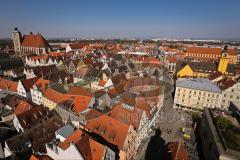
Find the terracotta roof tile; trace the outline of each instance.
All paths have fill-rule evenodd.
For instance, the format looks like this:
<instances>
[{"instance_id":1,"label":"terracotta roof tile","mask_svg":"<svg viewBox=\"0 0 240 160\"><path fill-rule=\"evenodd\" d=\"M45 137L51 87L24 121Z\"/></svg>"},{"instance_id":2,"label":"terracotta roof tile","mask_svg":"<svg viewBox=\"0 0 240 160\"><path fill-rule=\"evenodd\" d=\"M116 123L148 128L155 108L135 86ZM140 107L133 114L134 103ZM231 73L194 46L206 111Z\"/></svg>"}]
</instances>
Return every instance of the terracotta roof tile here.
<instances>
[{"instance_id":1,"label":"terracotta roof tile","mask_svg":"<svg viewBox=\"0 0 240 160\"><path fill-rule=\"evenodd\" d=\"M70 143L75 143L81 138L82 134L85 134L81 131L79 130L75 130L77 131L73 131L75 132L72 134L68 137L67 137L65 141L59 143L58 146L64 150L66 150L70 145Z\"/></svg>"},{"instance_id":2,"label":"terracotta roof tile","mask_svg":"<svg viewBox=\"0 0 240 160\"><path fill-rule=\"evenodd\" d=\"M186 52L187 53L192 53L207 54L214 54L221 55L222 51L222 49L220 48L213 48L199 47L187 47Z\"/></svg>"},{"instance_id":3,"label":"terracotta roof tile","mask_svg":"<svg viewBox=\"0 0 240 160\"><path fill-rule=\"evenodd\" d=\"M94 119L102 115L103 115L103 113L98 111L94 109L91 109L87 114L85 117L86 120L89 120Z\"/></svg>"},{"instance_id":4,"label":"terracotta roof tile","mask_svg":"<svg viewBox=\"0 0 240 160\"><path fill-rule=\"evenodd\" d=\"M50 88L49 88L44 92L43 96L48 99L58 104L59 103L66 100L69 100L70 98L69 96L56 91Z\"/></svg>"},{"instance_id":5,"label":"terracotta roof tile","mask_svg":"<svg viewBox=\"0 0 240 160\"><path fill-rule=\"evenodd\" d=\"M92 97L93 95L94 94L89 91L91 90L88 90L82 87L73 86L69 86L68 93L68 94L75 95L79 95Z\"/></svg>"},{"instance_id":6,"label":"terracotta roof tile","mask_svg":"<svg viewBox=\"0 0 240 160\"><path fill-rule=\"evenodd\" d=\"M87 128L93 132L97 133L98 134L104 138L107 141L113 144L118 146L119 149L123 150L124 144L125 141L128 135L128 131L130 126L110 117L106 115L103 115L95 119L93 119L87 122L86 127Z\"/></svg>"},{"instance_id":7,"label":"terracotta roof tile","mask_svg":"<svg viewBox=\"0 0 240 160\"><path fill-rule=\"evenodd\" d=\"M2 78L0 76L0 89L7 90L9 90L13 92L17 92L17 90L18 82L16 82Z\"/></svg>"},{"instance_id":8,"label":"terracotta roof tile","mask_svg":"<svg viewBox=\"0 0 240 160\"><path fill-rule=\"evenodd\" d=\"M88 46L88 44L82 43L76 43L74 44L69 44L69 46L73 49L82 49L86 46Z\"/></svg>"},{"instance_id":9,"label":"terracotta roof tile","mask_svg":"<svg viewBox=\"0 0 240 160\"><path fill-rule=\"evenodd\" d=\"M135 110L131 111L127 109L126 109L121 105L124 105L120 103L116 105L115 105L112 110L108 113L109 116L126 124L131 125L137 130L138 130L143 112L144 111L138 108L134 108L134 109Z\"/></svg>"},{"instance_id":10,"label":"terracotta roof tile","mask_svg":"<svg viewBox=\"0 0 240 160\"><path fill-rule=\"evenodd\" d=\"M87 107L91 101L92 99L92 97L86 96L74 96L74 105L73 110L78 113L84 111L86 108L87 110Z\"/></svg>"},{"instance_id":11,"label":"terracotta roof tile","mask_svg":"<svg viewBox=\"0 0 240 160\"><path fill-rule=\"evenodd\" d=\"M35 34L37 35L31 34L29 35L24 35L23 39L22 46L27 47L33 47L42 48L46 48L50 47L48 43L41 34Z\"/></svg>"},{"instance_id":12,"label":"terracotta roof tile","mask_svg":"<svg viewBox=\"0 0 240 160\"><path fill-rule=\"evenodd\" d=\"M48 86L50 82L49 80L46 80L42 78L39 78L34 85L41 91L45 91L43 90L47 89Z\"/></svg>"},{"instance_id":13,"label":"terracotta roof tile","mask_svg":"<svg viewBox=\"0 0 240 160\"><path fill-rule=\"evenodd\" d=\"M104 156L105 152L105 146L92 139L90 136L86 135L84 135L79 141L75 143L76 146L82 155L84 159L85 160L98 160L103 159L105 155Z\"/></svg>"},{"instance_id":14,"label":"terracotta roof tile","mask_svg":"<svg viewBox=\"0 0 240 160\"><path fill-rule=\"evenodd\" d=\"M48 55L54 57L60 57L66 54L67 53L61 52L49 52Z\"/></svg>"},{"instance_id":15,"label":"terracotta roof tile","mask_svg":"<svg viewBox=\"0 0 240 160\"><path fill-rule=\"evenodd\" d=\"M30 87L31 89L33 85L33 83L34 85L37 80L37 78L33 78L29 79L21 80L21 81L23 85L23 86L27 92L30 91Z\"/></svg>"},{"instance_id":16,"label":"terracotta roof tile","mask_svg":"<svg viewBox=\"0 0 240 160\"><path fill-rule=\"evenodd\" d=\"M23 100L21 100L18 104L16 108L15 109L14 113L16 114L14 115L19 115L32 108L33 106L27 102Z\"/></svg>"}]
</instances>

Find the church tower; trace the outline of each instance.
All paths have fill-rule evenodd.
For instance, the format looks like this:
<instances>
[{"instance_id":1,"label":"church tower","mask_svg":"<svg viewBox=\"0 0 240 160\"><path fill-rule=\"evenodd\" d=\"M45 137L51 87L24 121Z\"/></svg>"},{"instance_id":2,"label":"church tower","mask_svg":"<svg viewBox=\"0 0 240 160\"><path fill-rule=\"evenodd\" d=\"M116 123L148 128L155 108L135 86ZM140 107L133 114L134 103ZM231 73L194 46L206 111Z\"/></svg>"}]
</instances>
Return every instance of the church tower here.
<instances>
[{"instance_id":1,"label":"church tower","mask_svg":"<svg viewBox=\"0 0 240 160\"><path fill-rule=\"evenodd\" d=\"M218 71L222 73L223 74L227 74L227 69L229 62L229 58L227 50L228 50L227 47L228 46L225 46L223 51L222 54L221 58L220 59L218 67Z\"/></svg>"},{"instance_id":2,"label":"church tower","mask_svg":"<svg viewBox=\"0 0 240 160\"><path fill-rule=\"evenodd\" d=\"M18 30L16 27L12 33L12 37L14 46L14 51L16 52L20 52L21 43L22 39L21 32L19 31Z\"/></svg>"}]
</instances>

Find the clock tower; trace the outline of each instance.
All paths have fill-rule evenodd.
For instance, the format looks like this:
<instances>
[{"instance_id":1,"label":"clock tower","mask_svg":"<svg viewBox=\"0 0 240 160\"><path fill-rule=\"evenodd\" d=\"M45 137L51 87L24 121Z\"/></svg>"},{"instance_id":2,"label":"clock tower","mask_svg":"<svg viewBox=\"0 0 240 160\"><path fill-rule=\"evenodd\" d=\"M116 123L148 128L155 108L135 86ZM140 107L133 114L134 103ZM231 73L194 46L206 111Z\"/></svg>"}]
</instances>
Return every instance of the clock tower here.
<instances>
[{"instance_id":1,"label":"clock tower","mask_svg":"<svg viewBox=\"0 0 240 160\"><path fill-rule=\"evenodd\" d=\"M218 71L222 73L223 74L227 74L227 69L229 62L229 56L227 50L227 46L225 46L223 51L222 54L222 55L219 62Z\"/></svg>"}]
</instances>

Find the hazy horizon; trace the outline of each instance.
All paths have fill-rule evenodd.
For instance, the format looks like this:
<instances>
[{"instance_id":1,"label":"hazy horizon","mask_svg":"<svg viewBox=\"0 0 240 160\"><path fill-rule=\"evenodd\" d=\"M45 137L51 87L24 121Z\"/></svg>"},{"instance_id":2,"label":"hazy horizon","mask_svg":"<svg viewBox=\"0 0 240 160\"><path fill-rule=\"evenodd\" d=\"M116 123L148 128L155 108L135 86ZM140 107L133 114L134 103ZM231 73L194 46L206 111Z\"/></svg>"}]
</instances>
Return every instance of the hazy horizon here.
<instances>
[{"instance_id":1,"label":"hazy horizon","mask_svg":"<svg viewBox=\"0 0 240 160\"><path fill-rule=\"evenodd\" d=\"M155 0L133 0L129 1L125 0L118 1L104 0L100 1L94 0L84 1L80 0L64 1L49 1L45 0L41 1L21 0L23 1L11 0L1 2L2 8L0 11L0 19L1 23L0 32L0 38L11 38L11 33L16 26L24 34L31 32L35 33L39 32L47 38L74 38L115 39L120 38L124 39L139 38L171 38L182 39L186 38L193 39L240 39L240 34L239 30L240 26L240 11L238 7L240 5L240 1L234 0L224 1L226 0L213 0L209 2L208 0L197 1L185 0L184 2L176 0L169 1Z\"/></svg>"}]
</instances>

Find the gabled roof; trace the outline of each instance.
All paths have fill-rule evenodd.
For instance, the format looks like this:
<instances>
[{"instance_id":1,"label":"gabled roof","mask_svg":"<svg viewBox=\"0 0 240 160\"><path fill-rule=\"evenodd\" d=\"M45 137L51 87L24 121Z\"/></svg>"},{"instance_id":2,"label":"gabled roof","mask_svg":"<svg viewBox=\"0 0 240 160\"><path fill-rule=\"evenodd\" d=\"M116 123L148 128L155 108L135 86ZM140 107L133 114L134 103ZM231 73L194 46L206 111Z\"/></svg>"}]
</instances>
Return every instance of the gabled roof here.
<instances>
[{"instance_id":1,"label":"gabled roof","mask_svg":"<svg viewBox=\"0 0 240 160\"><path fill-rule=\"evenodd\" d=\"M82 131L78 130L74 131L69 137L67 137L65 141L59 143L58 146L64 150L66 150L70 145L70 143L76 143L81 137L84 133Z\"/></svg>"},{"instance_id":2,"label":"gabled roof","mask_svg":"<svg viewBox=\"0 0 240 160\"><path fill-rule=\"evenodd\" d=\"M187 65L189 65L191 69L195 72L209 72L209 71L213 72L217 70L217 65L216 63L208 62L201 62L185 61L178 61L176 67L177 72L184 68Z\"/></svg>"},{"instance_id":3,"label":"gabled roof","mask_svg":"<svg viewBox=\"0 0 240 160\"><path fill-rule=\"evenodd\" d=\"M29 79L21 80L21 82L25 90L28 92L30 91L30 87L31 89L37 80L37 78L33 78Z\"/></svg>"},{"instance_id":4,"label":"gabled roof","mask_svg":"<svg viewBox=\"0 0 240 160\"><path fill-rule=\"evenodd\" d=\"M140 125L142 114L143 114L143 110L142 110L138 108L134 108L134 109L135 110L131 111L127 109L122 106L124 104L118 103L120 104L116 104L113 108L108 114L109 116L126 124L131 125L136 129L134 130L138 130L139 125Z\"/></svg>"},{"instance_id":5,"label":"gabled roof","mask_svg":"<svg viewBox=\"0 0 240 160\"><path fill-rule=\"evenodd\" d=\"M94 119L102 115L103 115L103 113L98 111L94 109L92 109L86 114L85 119L88 120Z\"/></svg>"},{"instance_id":6,"label":"gabled roof","mask_svg":"<svg viewBox=\"0 0 240 160\"><path fill-rule=\"evenodd\" d=\"M220 48L214 48L200 47L187 47L186 49L186 53L192 53L207 54L214 54L221 55L222 51L222 49Z\"/></svg>"},{"instance_id":7,"label":"gabled roof","mask_svg":"<svg viewBox=\"0 0 240 160\"><path fill-rule=\"evenodd\" d=\"M19 115L31 109L33 106L27 102L23 100L21 100L18 104L16 108L15 109L14 113L16 114L14 115Z\"/></svg>"},{"instance_id":8,"label":"gabled roof","mask_svg":"<svg viewBox=\"0 0 240 160\"><path fill-rule=\"evenodd\" d=\"M92 139L90 136L85 134L80 140L75 143L75 144L77 148L80 152L84 159L85 160L100 160L104 158L105 156L105 146Z\"/></svg>"},{"instance_id":9,"label":"gabled roof","mask_svg":"<svg viewBox=\"0 0 240 160\"><path fill-rule=\"evenodd\" d=\"M119 149L123 150L124 144L126 139L128 135L128 132L130 125L125 124L121 122L106 115L103 115L95 119L93 119L87 122L86 127L87 128L93 132L101 136L107 141L113 144L118 146Z\"/></svg>"},{"instance_id":10,"label":"gabled roof","mask_svg":"<svg viewBox=\"0 0 240 160\"><path fill-rule=\"evenodd\" d=\"M152 116L150 112L152 108L151 105L150 105L145 97L138 97L137 99L136 97L136 102L135 107L145 111L147 116L148 116L149 119L151 116Z\"/></svg>"},{"instance_id":11,"label":"gabled roof","mask_svg":"<svg viewBox=\"0 0 240 160\"><path fill-rule=\"evenodd\" d=\"M83 96L79 95L78 96L74 96L74 105L73 110L78 113L84 111L90 103L92 99L92 97L87 96Z\"/></svg>"},{"instance_id":12,"label":"gabled roof","mask_svg":"<svg viewBox=\"0 0 240 160\"><path fill-rule=\"evenodd\" d=\"M13 92L17 92L17 90L18 82L13 81L5 79L0 77L0 89L7 90L9 90Z\"/></svg>"},{"instance_id":13,"label":"gabled roof","mask_svg":"<svg viewBox=\"0 0 240 160\"><path fill-rule=\"evenodd\" d=\"M74 86L69 86L68 92L66 93L73 95L79 95L93 97L93 93L91 93L91 91L86 89L82 87Z\"/></svg>"},{"instance_id":14,"label":"gabled roof","mask_svg":"<svg viewBox=\"0 0 240 160\"><path fill-rule=\"evenodd\" d=\"M48 86L50 82L49 80L46 80L42 78L39 78L34 85L41 91L45 91L43 90L47 89Z\"/></svg>"},{"instance_id":15,"label":"gabled roof","mask_svg":"<svg viewBox=\"0 0 240 160\"><path fill-rule=\"evenodd\" d=\"M44 92L43 96L48 99L58 104L59 103L66 100L69 100L69 96L66 95L56 91L53 89L49 88Z\"/></svg>"},{"instance_id":16,"label":"gabled roof","mask_svg":"<svg viewBox=\"0 0 240 160\"><path fill-rule=\"evenodd\" d=\"M35 34L37 35L31 34L29 35L24 35L22 43L22 46L26 47L30 47L45 48L49 48L50 46L46 40L41 34Z\"/></svg>"},{"instance_id":17,"label":"gabled roof","mask_svg":"<svg viewBox=\"0 0 240 160\"><path fill-rule=\"evenodd\" d=\"M47 110L41 106L35 106L30 109L18 115L17 116L17 117L19 121L19 122L23 128L27 128L27 127L35 124L37 120L42 118L43 117L47 114Z\"/></svg>"},{"instance_id":18,"label":"gabled roof","mask_svg":"<svg viewBox=\"0 0 240 160\"><path fill-rule=\"evenodd\" d=\"M75 145L78 150L85 160L98 160L103 159L105 152L105 146L99 143L93 139L88 135L79 130L77 130L69 136L65 141L59 143L58 145L61 149L66 150L71 144Z\"/></svg>"}]
</instances>

